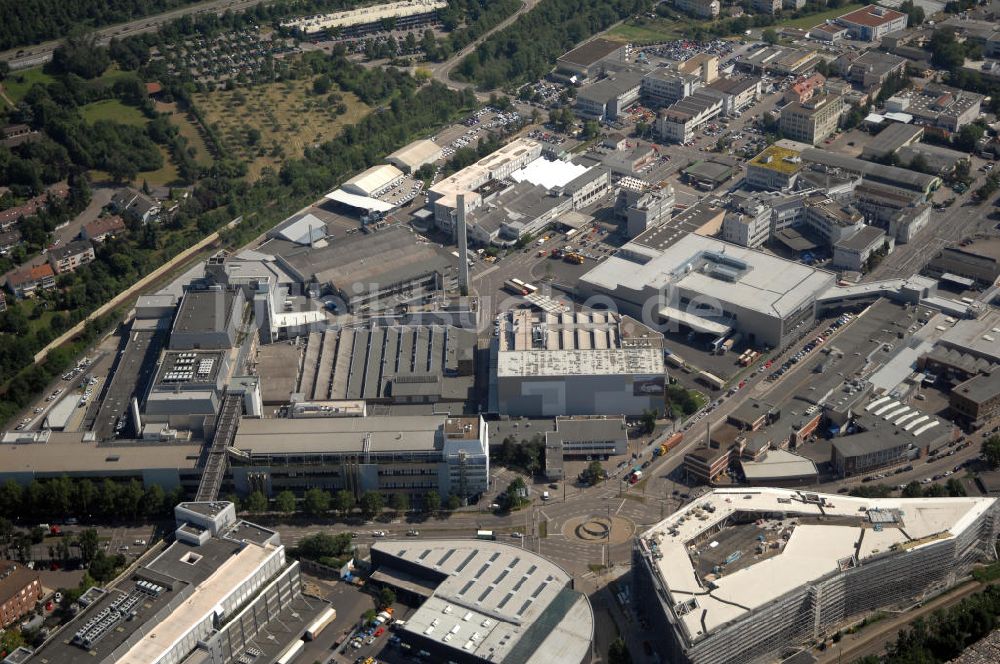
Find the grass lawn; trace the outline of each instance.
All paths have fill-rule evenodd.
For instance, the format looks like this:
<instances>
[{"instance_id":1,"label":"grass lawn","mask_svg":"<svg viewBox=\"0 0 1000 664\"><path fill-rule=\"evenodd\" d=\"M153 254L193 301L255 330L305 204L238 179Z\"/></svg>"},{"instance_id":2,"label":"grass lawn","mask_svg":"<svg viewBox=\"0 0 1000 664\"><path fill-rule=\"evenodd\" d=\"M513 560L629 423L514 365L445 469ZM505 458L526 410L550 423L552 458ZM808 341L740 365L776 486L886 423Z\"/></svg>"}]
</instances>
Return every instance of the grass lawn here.
<instances>
[{"instance_id":1,"label":"grass lawn","mask_svg":"<svg viewBox=\"0 0 1000 664\"><path fill-rule=\"evenodd\" d=\"M292 80L245 89L194 94L193 98L208 124L217 132L224 150L232 156L247 161L250 179L256 179L264 168L278 168L287 159L302 156L305 147L324 142L338 135L344 126L355 123L369 112L370 108L351 93L333 91L341 96L347 112L338 116L326 95L319 96L312 94L312 79ZM256 129L261 134L255 145L249 143L248 129Z\"/></svg>"},{"instance_id":2,"label":"grass lawn","mask_svg":"<svg viewBox=\"0 0 1000 664\"><path fill-rule=\"evenodd\" d=\"M602 36L612 40L638 44L664 41L684 38L685 29L693 22L684 23L668 19L653 19L643 18L641 19L627 21L616 26Z\"/></svg>"},{"instance_id":3,"label":"grass lawn","mask_svg":"<svg viewBox=\"0 0 1000 664\"><path fill-rule=\"evenodd\" d=\"M829 19L833 19L842 15L856 10L867 5L859 3L855 3L838 8L800 18L791 18L784 20L777 20L775 27L781 27L786 26L804 28L810 28L818 25Z\"/></svg>"},{"instance_id":4,"label":"grass lawn","mask_svg":"<svg viewBox=\"0 0 1000 664\"><path fill-rule=\"evenodd\" d=\"M180 178L176 167L171 159L169 151L164 146L158 146L164 161L164 165L159 170L140 172L137 177L135 183L140 185L144 179L151 185L156 185L167 186L173 183L180 183Z\"/></svg>"},{"instance_id":5,"label":"grass lawn","mask_svg":"<svg viewBox=\"0 0 1000 664\"><path fill-rule=\"evenodd\" d=\"M82 106L81 111L84 118L88 123L93 123L99 120L109 120L132 126L145 126L148 121L139 109L124 104L117 100L103 100Z\"/></svg>"},{"instance_id":6,"label":"grass lawn","mask_svg":"<svg viewBox=\"0 0 1000 664\"><path fill-rule=\"evenodd\" d=\"M3 83L3 86L6 93L15 103L21 100L35 83L40 83L47 84L55 81L51 76L43 72L41 67L33 68L10 73Z\"/></svg>"}]
</instances>

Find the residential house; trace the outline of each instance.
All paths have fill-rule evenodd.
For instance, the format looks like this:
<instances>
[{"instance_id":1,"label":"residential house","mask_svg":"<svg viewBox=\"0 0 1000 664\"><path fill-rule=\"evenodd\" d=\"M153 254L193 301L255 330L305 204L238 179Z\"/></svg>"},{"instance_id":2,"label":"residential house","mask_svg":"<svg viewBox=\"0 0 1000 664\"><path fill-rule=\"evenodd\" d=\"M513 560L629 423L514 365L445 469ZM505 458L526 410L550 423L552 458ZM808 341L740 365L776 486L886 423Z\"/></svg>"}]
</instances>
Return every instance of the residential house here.
<instances>
[{"instance_id":1,"label":"residential house","mask_svg":"<svg viewBox=\"0 0 1000 664\"><path fill-rule=\"evenodd\" d=\"M125 224L122 218L117 215L113 215L99 218L84 225L80 233L81 239L97 242L101 242L106 238L121 232L125 229Z\"/></svg>"},{"instance_id":2,"label":"residential house","mask_svg":"<svg viewBox=\"0 0 1000 664\"><path fill-rule=\"evenodd\" d=\"M48 255L49 263L58 275L75 271L77 268L94 260L95 256L93 245L88 240L78 240L70 242L63 246L49 250Z\"/></svg>"},{"instance_id":3,"label":"residential house","mask_svg":"<svg viewBox=\"0 0 1000 664\"><path fill-rule=\"evenodd\" d=\"M116 193L111 200L110 207L114 212L124 217L144 224L157 221L162 210L162 206L152 198L132 188L124 188Z\"/></svg>"},{"instance_id":4,"label":"residential house","mask_svg":"<svg viewBox=\"0 0 1000 664\"><path fill-rule=\"evenodd\" d=\"M26 615L34 611L36 605L43 596L43 591L38 572L21 563L8 560L0 560L0 628L5 629L18 622Z\"/></svg>"},{"instance_id":5,"label":"residential house","mask_svg":"<svg viewBox=\"0 0 1000 664\"><path fill-rule=\"evenodd\" d=\"M37 266L26 266L9 272L6 276L6 283L9 290L18 298L24 298L29 296L39 289L49 289L55 287L55 273L48 263Z\"/></svg>"}]
</instances>

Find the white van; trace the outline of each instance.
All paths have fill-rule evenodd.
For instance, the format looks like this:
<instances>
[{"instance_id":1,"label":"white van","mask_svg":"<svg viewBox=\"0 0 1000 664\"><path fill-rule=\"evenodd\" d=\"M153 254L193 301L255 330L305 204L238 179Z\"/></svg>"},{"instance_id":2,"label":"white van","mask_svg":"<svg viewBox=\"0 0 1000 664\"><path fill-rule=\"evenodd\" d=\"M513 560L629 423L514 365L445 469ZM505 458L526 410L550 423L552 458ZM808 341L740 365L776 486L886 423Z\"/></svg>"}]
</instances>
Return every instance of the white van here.
<instances>
[{"instance_id":1,"label":"white van","mask_svg":"<svg viewBox=\"0 0 1000 664\"><path fill-rule=\"evenodd\" d=\"M542 500L545 501L549 500L550 496L548 491L543 491L542 496Z\"/></svg>"}]
</instances>

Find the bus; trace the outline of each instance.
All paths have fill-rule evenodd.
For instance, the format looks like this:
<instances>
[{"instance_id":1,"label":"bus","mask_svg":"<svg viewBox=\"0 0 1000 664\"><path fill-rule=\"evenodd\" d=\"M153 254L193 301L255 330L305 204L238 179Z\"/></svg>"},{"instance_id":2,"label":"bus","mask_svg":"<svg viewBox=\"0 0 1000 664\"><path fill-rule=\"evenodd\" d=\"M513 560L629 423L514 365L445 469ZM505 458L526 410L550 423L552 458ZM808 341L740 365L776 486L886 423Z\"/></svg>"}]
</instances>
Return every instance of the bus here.
<instances>
[{"instance_id":1,"label":"bus","mask_svg":"<svg viewBox=\"0 0 1000 664\"><path fill-rule=\"evenodd\" d=\"M482 540L486 540L495 541L496 537L494 532L490 530L477 530L476 535L476 539Z\"/></svg>"},{"instance_id":2,"label":"bus","mask_svg":"<svg viewBox=\"0 0 1000 664\"><path fill-rule=\"evenodd\" d=\"M698 379L717 390L724 388L725 382L720 378L706 371L701 371L698 375Z\"/></svg>"},{"instance_id":3,"label":"bus","mask_svg":"<svg viewBox=\"0 0 1000 664\"><path fill-rule=\"evenodd\" d=\"M517 295L523 296L529 294L529 291L524 287L524 283L517 279L505 280L504 287L507 291Z\"/></svg>"},{"instance_id":4,"label":"bus","mask_svg":"<svg viewBox=\"0 0 1000 664\"><path fill-rule=\"evenodd\" d=\"M570 229L564 234L567 239L572 237L578 232L577 229Z\"/></svg>"},{"instance_id":5,"label":"bus","mask_svg":"<svg viewBox=\"0 0 1000 664\"><path fill-rule=\"evenodd\" d=\"M526 282L522 282L524 289L527 290L528 294L532 294L537 292L538 288L531 284Z\"/></svg>"}]
</instances>

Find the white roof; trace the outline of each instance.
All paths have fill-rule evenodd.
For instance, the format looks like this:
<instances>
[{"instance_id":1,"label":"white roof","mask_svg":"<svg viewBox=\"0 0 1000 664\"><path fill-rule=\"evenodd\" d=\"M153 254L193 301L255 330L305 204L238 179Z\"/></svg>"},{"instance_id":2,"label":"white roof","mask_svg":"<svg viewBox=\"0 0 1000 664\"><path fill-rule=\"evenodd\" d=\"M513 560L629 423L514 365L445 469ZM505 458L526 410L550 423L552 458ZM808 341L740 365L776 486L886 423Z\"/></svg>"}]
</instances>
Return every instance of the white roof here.
<instances>
[{"instance_id":1,"label":"white roof","mask_svg":"<svg viewBox=\"0 0 1000 664\"><path fill-rule=\"evenodd\" d=\"M307 213L297 220L296 220L277 231L276 236L282 239L301 245L309 245L312 241L324 239L326 235L326 223L311 213Z\"/></svg>"},{"instance_id":2,"label":"white roof","mask_svg":"<svg viewBox=\"0 0 1000 664\"><path fill-rule=\"evenodd\" d=\"M594 285L608 292L621 291L627 300L629 292L639 292L640 296L650 295L672 286L677 288L680 296L695 293L747 310L751 310L770 316L785 317L828 288L835 278L832 273L783 259L758 251L695 234L689 234L662 251L629 242L615 255L602 262L581 277L581 282ZM747 267L732 281L721 279L697 269L707 251L742 263ZM641 255L645 262L629 260L629 255Z\"/></svg>"},{"instance_id":3,"label":"white roof","mask_svg":"<svg viewBox=\"0 0 1000 664\"><path fill-rule=\"evenodd\" d=\"M386 164L371 167L343 183L342 187L351 190L356 190L370 196L378 190L404 175L399 169L394 166Z\"/></svg>"},{"instance_id":4,"label":"white roof","mask_svg":"<svg viewBox=\"0 0 1000 664\"><path fill-rule=\"evenodd\" d=\"M903 123L908 123L913 122L914 116L910 114L899 112L886 112L883 116L887 119Z\"/></svg>"},{"instance_id":5,"label":"white roof","mask_svg":"<svg viewBox=\"0 0 1000 664\"><path fill-rule=\"evenodd\" d=\"M359 209L373 211L387 212L393 210L394 206L388 203L372 198L349 193L341 189L339 189L326 194L325 198Z\"/></svg>"},{"instance_id":6,"label":"white roof","mask_svg":"<svg viewBox=\"0 0 1000 664\"><path fill-rule=\"evenodd\" d=\"M960 535L996 503L994 498L860 498L772 488L718 489L698 498L641 535L642 541L654 543L661 556L654 562L675 604L689 600L695 594L698 608L678 617L692 639L704 635L703 625L709 632L802 585L837 570L840 564L855 554L855 544L862 538L863 547L857 552L860 560L889 551L895 545L911 549ZM712 582L714 589L700 580L692 559L693 551L708 544L694 540L727 521L736 511L766 514L784 513L782 526L794 528L783 549L730 574L724 574ZM884 523L877 529L865 519L870 510L891 511L897 520ZM842 517L836 525L820 523L796 523L799 518L823 516ZM855 518L858 524L845 526L844 518ZM742 552L744 556L754 556L753 549ZM811 503L806 496L815 497Z\"/></svg>"},{"instance_id":7,"label":"white roof","mask_svg":"<svg viewBox=\"0 0 1000 664\"><path fill-rule=\"evenodd\" d=\"M743 461L741 464L744 475L748 480L777 478L781 477L790 478L805 476L813 476L817 474L817 468L813 461L804 457L780 449L768 451L766 458L761 462Z\"/></svg>"},{"instance_id":8,"label":"white roof","mask_svg":"<svg viewBox=\"0 0 1000 664\"><path fill-rule=\"evenodd\" d=\"M586 166L572 163L568 161L556 160L550 160L540 157L522 168L513 172L510 177L517 182L527 182L545 187L547 189L564 186L590 169Z\"/></svg>"},{"instance_id":9,"label":"white roof","mask_svg":"<svg viewBox=\"0 0 1000 664\"><path fill-rule=\"evenodd\" d=\"M411 170L415 170L427 163L434 162L442 156L442 147L430 140L422 139L413 142L388 156L388 160L397 160L407 165Z\"/></svg>"},{"instance_id":10,"label":"white roof","mask_svg":"<svg viewBox=\"0 0 1000 664\"><path fill-rule=\"evenodd\" d=\"M662 375L664 369L662 351L657 348L630 348L611 349L543 350L515 350L498 352L497 377L523 376L527 377L538 376L603 375L628 374L641 375Z\"/></svg>"}]
</instances>

